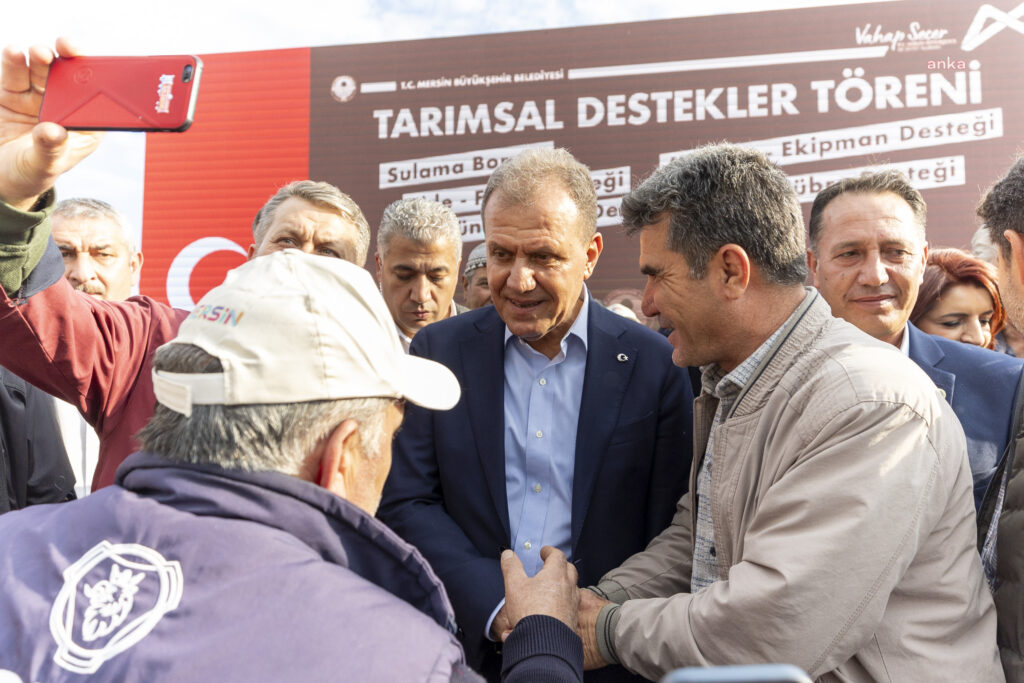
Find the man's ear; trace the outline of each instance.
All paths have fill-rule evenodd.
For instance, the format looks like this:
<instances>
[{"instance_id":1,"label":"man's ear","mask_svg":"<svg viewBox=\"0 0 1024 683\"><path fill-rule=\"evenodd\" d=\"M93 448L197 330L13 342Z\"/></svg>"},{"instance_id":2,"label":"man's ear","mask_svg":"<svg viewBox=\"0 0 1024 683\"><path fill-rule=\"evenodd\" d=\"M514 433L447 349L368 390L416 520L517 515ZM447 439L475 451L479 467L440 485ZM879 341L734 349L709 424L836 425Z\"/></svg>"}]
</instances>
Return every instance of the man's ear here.
<instances>
[{"instance_id":1,"label":"man's ear","mask_svg":"<svg viewBox=\"0 0 1024 683\"><path fill-rule=\"evenodd\" d=\"M816 288L818 285L818 260L816 255L812 249L806 249L806 257L808 270L812 277L812 283Z\"/></svg>"},{"instance_id":2,"label":"man's ear","mask_svg":"<svg viewBox=\"0 0 1024 683\"><path fill-rule=\"evenodd\" d=\"M1019 284L1024 284L1024 235L1014 230L1007 229L1003 234L1008 241L1010 246L1010 257L1009 270L1011 274L1015 274Z\"/></svg>"},{"instance_id":3,"label":"man's ear","mask_svg":"<svg viewBox=\"0 0 1024 683\"><path fill-rule=\"evenodd\" d=\"M923 284L924 274L927 267L928 261L929 246L926 241L923 246L922 254L921 258L922 260L922 264L921 275L919 279L919 284Z\"/></svg>"},{"instance_id":4,"label":"man's ear","mask_svg":"<svg viewBox=\"0 0 1024 683\"><path fill-rule=\"evenodd\" d=\"M133 286L138 286L141 274L141 268L143 264L143 254L141 251L137 251L130 257L129 266L130 272L132 276L132 282Z\"/></svg>"},{"instance_id":5,"label":"man's ear","mask_svg":"<svg viewBox=\"0 0 1024 683\"><path fill-rule=\"evenodd\" d=\"M376 251L375 255L376 271L376 275L378 283L382 283L382 259L380 253Z\"/></svg>"},{"instance_id":6,"label":"man's ear","mask_svg":"<svg viewBox=\"0 0 1024 683\"><path fill-rule=\"evenodd\" d=\"M247 260L251 260L255 257L257 249L257 244L250 244L247 251Z\"/></svg>"},{"instance_id":7,"label":"man's ear","mask_svg":"<svg viewBox=\"0 0 1024 683\"><path fill-rule=\"evenodd\" d=\"M713 286L718 286L727 299L738 299L746 290L750 281L752 265L749 257L745 250L738 245L730 243L722 246L712 257L709 266L710 281Z\"/></svg>"},{"instance_id":8,"label":"man's ear","mask_svg":"<svg viewBox=\"0 0 1024 683\"><path fill-rule=\"evenodd\" d=\"M351 482L357 462L356 458L364 457L357 421L347 418L334 429L323 444L320 452L318 484L342 498L347 498L347 492Z\"/></svg>"},{"instance_id":9,"label":"man's ear","mask_svg":"<svg viewBox=\"0 0 1024 683\"><path fill-rule=\"evenodd\" d=\"M584 280L588 279L593 273L603 248L603 237L601 233L597 232L593 236L588 243L586 251L586 262L584 270Z\"/></svg>"}]
</instances>

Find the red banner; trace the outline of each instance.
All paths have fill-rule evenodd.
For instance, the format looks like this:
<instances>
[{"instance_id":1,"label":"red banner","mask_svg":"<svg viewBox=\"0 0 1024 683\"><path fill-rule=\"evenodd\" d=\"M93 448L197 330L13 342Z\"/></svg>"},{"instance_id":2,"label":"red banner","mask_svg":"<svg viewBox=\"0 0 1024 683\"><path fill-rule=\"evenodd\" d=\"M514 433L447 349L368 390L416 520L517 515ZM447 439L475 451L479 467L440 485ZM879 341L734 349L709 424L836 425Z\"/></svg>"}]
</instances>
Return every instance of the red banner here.
<instances>
[{"instance_id":1,"label":"red banner","mask_svg":"<svg viewBox=\"0 0 1024 683\"><path fill-rule=\"evenodd\" d=\"M140 292L188 309L207 291L222 282L226 271L244 262L246 249L252 242L251 225L257 211L282 184L309 176L309 49L303 49L203 56L204 68L194 124L185 134L147 134L142 247L146 258L140 285Z\"/></svg>"}]
</instances>

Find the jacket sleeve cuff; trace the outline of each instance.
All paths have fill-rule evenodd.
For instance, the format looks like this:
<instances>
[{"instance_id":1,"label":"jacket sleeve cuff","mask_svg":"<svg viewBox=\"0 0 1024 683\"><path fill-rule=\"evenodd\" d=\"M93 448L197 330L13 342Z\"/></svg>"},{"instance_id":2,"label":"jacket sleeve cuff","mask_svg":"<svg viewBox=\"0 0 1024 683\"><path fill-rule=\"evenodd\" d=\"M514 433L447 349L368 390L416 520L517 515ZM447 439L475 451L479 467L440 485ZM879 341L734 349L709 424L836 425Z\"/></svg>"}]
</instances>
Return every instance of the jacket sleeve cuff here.
<instances>
[{"instance_id":1,"label":"jacket sleeve cuff","mask_svg":"<svg viewBox=\"0 0 1024 683\"><path fill-rule=\"evenodd\" d=\"M625 589L616 581L610 579L606 579L599 582L598 586L590 586L589 589L605 599L618 604L625 602L629 597Z\"/></svg>"},{"instance_id":2,"label":"jacket sleeve cuff","mask_svg":"<svg viewBox=\"0 0 1024 683\"><path fill-rule=\"evenodd\" d=\"M520 620L504 643L502 651L502 680L506 679L514 670L521 674L516 680L537 680L536 676L543 675L543 680L562 682L577 682L582 680L583 664L583 648L581 639L573 630L554 617L542 615L529 615Z\"/></svg>"},{"instance_id":3,"label":"jacket sleeve cuff","mask_svg":"<svg viewBox=\"0 0 1024 683\"><path fill-rule=\"evenodd\" d=\"M620 604L611 604L602 608L598 615L596 623L596 637L598 648L603 659L610 664L620 664L613 640L614 631L619 619Z\"/></svg>"},{"instance_id":4,"label":"jacket sleeve cuff","mask_svg":"<svg viewBox=\"0 0 1024 683\"><path fill-rule=\"evenodd\" d=\"M20 211L0 201L0 285L9 295L17 292L41 259L47 247L49 235L49 216L55 204L55 192L51 189L45 193L30 211Z\"/></svg>"}]
</instances>

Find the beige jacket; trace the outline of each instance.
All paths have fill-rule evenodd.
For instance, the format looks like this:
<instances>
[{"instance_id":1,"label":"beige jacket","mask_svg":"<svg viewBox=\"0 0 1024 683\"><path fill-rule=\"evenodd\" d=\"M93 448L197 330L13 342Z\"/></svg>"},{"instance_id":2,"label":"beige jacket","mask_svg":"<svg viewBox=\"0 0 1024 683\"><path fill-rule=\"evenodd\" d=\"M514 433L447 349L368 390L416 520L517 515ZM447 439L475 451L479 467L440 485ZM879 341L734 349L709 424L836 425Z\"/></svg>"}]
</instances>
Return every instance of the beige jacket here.
<instances>
[{"instance_id":1,"label":"beige jacket","mask_svg":"<svg viewBox=\"0 0 1024 683\"><path fill-rule=\"evenodd\" d=\"M716 433L711 502L720 580L697 595L688 592L696 517L688 494L681 499L673 523L641 552L604 577L599 588L621 605L609 619L610 643L625 667L653 679L679 666L777 662L796 664L821 681L1004 681L995 641L996 619L977 551L971 477L961 425L926 375L894 347L874 340L832 315L817 291L811 291ZM695 453L704 453L717 402L705 393L695 403ZM691 492L700 463L695 460L691 476Z\"/></svg>"}]
</instances>

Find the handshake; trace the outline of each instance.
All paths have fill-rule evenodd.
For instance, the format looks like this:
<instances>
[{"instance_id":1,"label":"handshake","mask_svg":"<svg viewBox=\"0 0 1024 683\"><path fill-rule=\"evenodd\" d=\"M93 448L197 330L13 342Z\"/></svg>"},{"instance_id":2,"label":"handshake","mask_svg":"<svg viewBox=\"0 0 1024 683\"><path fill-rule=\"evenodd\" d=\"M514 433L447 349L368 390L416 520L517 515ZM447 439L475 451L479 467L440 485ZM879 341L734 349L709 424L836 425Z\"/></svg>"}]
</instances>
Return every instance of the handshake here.
<instances>
[{"instance_id":1,"label":"handshake","mask_svg":"<svg viewBox=\"0 0 1024 683\"><path fill-rule=\"evenodd\" d=\"M561 551L551 546L544 546L540 553L544 564L534 577L528 577L520 560L512 550L504 550L501 555L501 566L505 583L505 605L494 622L492 630L503 642L519 621L528 615L544 615L554 617L574 630L582 638L584 653L584 667L587 671L608 665L601 655L596 642L596 620L602 608L611 603L590 590L577 588L577 571Z\"/></svg>"}]
</instances>

